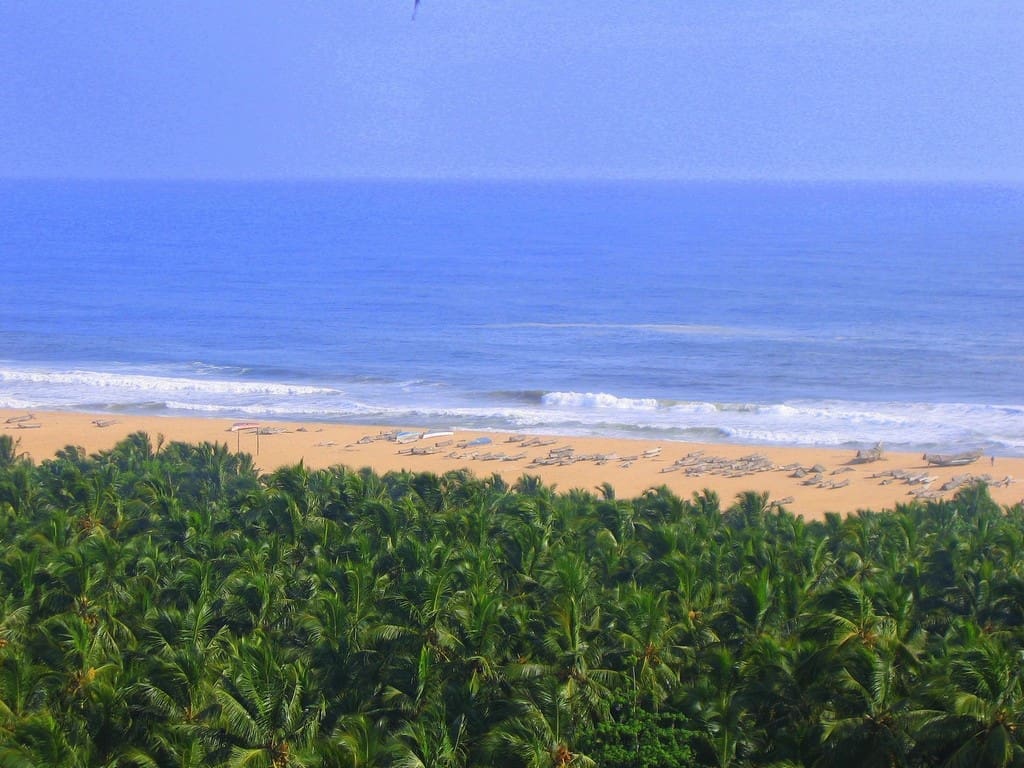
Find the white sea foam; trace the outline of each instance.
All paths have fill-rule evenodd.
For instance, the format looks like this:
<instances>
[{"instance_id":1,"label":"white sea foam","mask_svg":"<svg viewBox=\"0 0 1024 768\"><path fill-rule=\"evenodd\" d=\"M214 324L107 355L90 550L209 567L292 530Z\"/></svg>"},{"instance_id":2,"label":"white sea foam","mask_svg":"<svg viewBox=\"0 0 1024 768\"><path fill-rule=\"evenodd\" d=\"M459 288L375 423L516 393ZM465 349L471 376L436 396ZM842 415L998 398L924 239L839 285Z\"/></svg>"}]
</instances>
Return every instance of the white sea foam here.
<instances>
[{"instance_id":1,"label":"white sea foam","mask_svg":"<svg viewBox=\"0 0 1024 768\"><path fill-rule=\"evenodd\" d=\"M648 410L658 407L658 400L650 398L626 398L604 393L552 392L544 395L542 401L544 405L556 407L586 407Z\"/></svg>"},{"instance_id":2,"label":"white sea foam","mask_svg":"<svg viewBox=\"0 0 1024 768\"><path fill-rule=\"evenodd\" d=\"M260 381L252 382L235 380L157 376L141 374L103 372L77 370L65 371L52 371L21 369L0 369L0 384L27 384L145 392L191 392L224 395L308 395L333 393L338 391L330 388Z\"/></svg>"},{"instance_id":3,"label":"white sea foam","mask_svg":"<svg viewBox=\"0 0 1024 768\"><path fill-rule=\"evenodd\" d=\"M894 450L901 448L945 450L976 448L1007 454L1024 454L1024 406L959 403L887 403L834 400L794 400L773 403L693 401L621 396L607 392L554 391L526 398L515 392L478 395L426 380L383 381L348 381L341 387L199 375L192 377L133 371L46 370L0 366L0 407L23 409L74 409L189 413L271 419L345 421L388 424L443 423L470 427L552 433L639 436L661 439L722 439L735 442L833 446L870 445L880 440Z\"/></svg>"},{"instance_id":4,"label":"white sea foam","mask_svg":"<svg viewBox=\"0 0 1024 768\"><path fill-rule=\"evenodd\" d=\"M0 408L7 409L29 409L40 406L37 401L24 399L15 397L0 396Z\"/></svg>"},{"instance_id":5,"label":"white sea foam","mask_svg":"<svg viewBox=\"0 0 1024 768\"><path fill-rule=\"evenodd\" d=\"M884 403L845 401L794 401L770 404L749 403L663 402L647 398L620 398L608 394L552 393L541 398L546 412L528 414L550 423L557 420L587 428L651 432L682 433L716 431L737 442L839 446L883 442L894 447L992 447L1007 452L1020 452L1024 446L1024 410L1020 406L955 403ZM614 424L609 418L608 410L615 410ZM528 422L527 414L520 413L520 420Z\"/></svg>"}]
</instances>

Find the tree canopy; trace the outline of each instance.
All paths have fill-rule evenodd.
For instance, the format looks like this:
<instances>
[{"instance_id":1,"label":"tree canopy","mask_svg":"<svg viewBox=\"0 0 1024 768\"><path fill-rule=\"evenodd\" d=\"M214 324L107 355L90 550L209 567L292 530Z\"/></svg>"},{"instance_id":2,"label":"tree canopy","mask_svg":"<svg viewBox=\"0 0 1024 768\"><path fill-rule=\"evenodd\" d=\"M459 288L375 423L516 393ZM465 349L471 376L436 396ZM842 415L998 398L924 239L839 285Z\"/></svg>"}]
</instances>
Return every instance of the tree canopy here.
<instances>
[{"instance_id":1,"label":"tree canopy","mask_svg":"<svg viewBox=\"0 0 1024 768\"><path fill-rule=\"evenodd\" d=\"M388 766L545 768L549 766L1024 766L1024 509L994 505L982 485L965 489L954 499L808 522L744 494L725 507L711 490L684 500L659 487L633 499L616 499L609 489L557 491L526 475L514 485L457 471L442 475L285 467L263 475L226 445L153 442L141 432L91 457L72 445L38 465L19 454L9 436L0 436L0 766Z\"/></svg>"}]
</instances>

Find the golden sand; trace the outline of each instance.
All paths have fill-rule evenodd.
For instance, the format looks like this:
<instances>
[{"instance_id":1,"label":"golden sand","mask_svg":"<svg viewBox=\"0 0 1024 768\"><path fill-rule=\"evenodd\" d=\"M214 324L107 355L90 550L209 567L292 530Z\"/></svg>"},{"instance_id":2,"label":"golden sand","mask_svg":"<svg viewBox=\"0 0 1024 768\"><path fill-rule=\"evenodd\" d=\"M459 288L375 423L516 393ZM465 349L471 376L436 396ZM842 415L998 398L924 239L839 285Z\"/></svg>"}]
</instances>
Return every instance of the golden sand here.
<instances>
[{"instance_id":1,"label":"golden sand","mask_svg":"<svg viewBox=\"0 0 1024 768\"><path fill-rule=\"evenodd\" d=\"M356 469L368 467L380 473L395 470L442 472L464 468L483 478L498 474L511 484L527 473L562 491L578 488L596 493L604 483L610 484L619 498L635 497L650 488L664 485L685 499L708 488L718 494L724 509L745 491L764 492L791 512L816 520L828 512L847 514L863 509L884 510L920 498L950 498L960 484L982 477L989 484L991 498L1005 506L1024 500L1024 458L983 457L969 466L937 467L928 465L919 454L886 453L882 460L857 464L854 450L680 443L589 437L560 437L456 430L450 435L428 436L403 444L377 437L396 428L320 423L260 422L258 427L232 431L235 420L57 412L0 411L0 429L18 441L18 449L37 462L54 456L57 450L73 444L91 453L110 448L132 432L145 431L153 441L220 442L232 449L252 454L258 467L265 471L303 461L310 469L341 465ZM406 430L418 433L429 432L424 426L411 425ZM473 445L481 437L491 441Z\"/></svg>"}]
</instances>

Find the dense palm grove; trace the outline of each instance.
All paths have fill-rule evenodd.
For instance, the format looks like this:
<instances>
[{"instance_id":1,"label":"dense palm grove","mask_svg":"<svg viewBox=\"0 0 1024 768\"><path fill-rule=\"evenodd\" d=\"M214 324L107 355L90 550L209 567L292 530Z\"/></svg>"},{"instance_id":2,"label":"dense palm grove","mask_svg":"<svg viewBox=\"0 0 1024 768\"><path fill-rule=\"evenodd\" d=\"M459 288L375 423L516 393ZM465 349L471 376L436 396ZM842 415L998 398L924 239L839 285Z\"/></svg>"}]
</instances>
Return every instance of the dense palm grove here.
<instances>
[{"instance_id":1,"label":"dense palm grove","mask_svg":"<svg viewBox=\"0 0 1024 768\"><path fill-rule=\"evenodd\" d=\"M1020 506L1000 510L978 486L953 500L809 523L767 506L764 495L746 493L725 509L711 491L683 500L660 488L633 500L616 500L610 488L558 493L527 476L510 488L498 478L289 467L261 476L248 458L220 445L157 444L137 433L110 451L90 457L72 446L38 465L18 455L10 437L0 437L0 766L509 766L1000 766L1023 765L1024 515Z\"/></svg>"}]
</instances>

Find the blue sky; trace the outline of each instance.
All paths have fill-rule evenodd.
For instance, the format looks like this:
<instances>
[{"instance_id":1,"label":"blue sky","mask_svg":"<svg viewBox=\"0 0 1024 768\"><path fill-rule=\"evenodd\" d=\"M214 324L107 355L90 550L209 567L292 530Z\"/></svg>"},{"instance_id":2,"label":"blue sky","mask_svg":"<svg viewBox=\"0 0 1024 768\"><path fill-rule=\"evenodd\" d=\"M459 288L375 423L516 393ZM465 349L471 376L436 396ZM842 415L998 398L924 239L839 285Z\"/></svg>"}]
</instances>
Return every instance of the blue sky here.
<instances>
[{"instance_id":1,"label":"blue sky","mask_svg":"<svg viewBox=\"0 0 1024 768\"><path fill-rule=\"evenodd\" d=\"M594 177L973 180L1024 181L1024 2L939 0L924 2L760 2L709 0L662 2L515 0L423 0L413 21L411 0L163 2L0 0L0 177L291 178L330 177Z\"/></svg>"}]
</instances>

